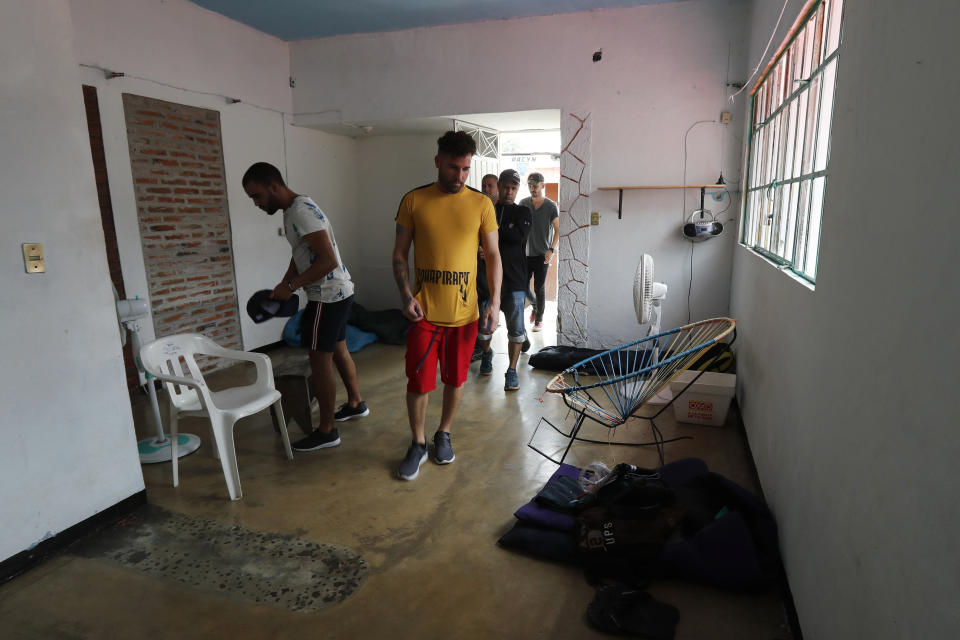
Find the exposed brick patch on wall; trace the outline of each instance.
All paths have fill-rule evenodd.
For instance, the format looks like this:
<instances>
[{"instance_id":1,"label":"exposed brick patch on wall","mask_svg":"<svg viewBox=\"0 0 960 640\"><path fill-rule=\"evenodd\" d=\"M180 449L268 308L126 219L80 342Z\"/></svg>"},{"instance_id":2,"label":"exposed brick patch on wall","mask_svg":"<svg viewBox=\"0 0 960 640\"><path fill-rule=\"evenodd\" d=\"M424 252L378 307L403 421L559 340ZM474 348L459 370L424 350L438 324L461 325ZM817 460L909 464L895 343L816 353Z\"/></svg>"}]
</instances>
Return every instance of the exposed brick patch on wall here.
<instances>
[{"instance_id":1,"label":"exposed brick patch on wall","mask_svg":"<svg viewBox=\"0 0 960 640\"><path fill-rule=\"evenodd\" d=\"M203 333L225 347L242 349L219 118L219 112L123 93L126 124L142 246L156 336L160 337L185 332Z\"/></svg>"},{"instance_id":2,"label":"exposed brick patch on wall","mask_svg":"<svg viewBox=\"0 0 960 640\"><path fill-rule=\"evenodd\" d=\"M95 180L104 235L109 274L118 295L122 300L126 296L123 280L106 166L97 92L94 86L83 85L83 92L94 171ZM124 346L123 352L128 390L132 392L139 387L139 378L131 347L130 341Z\"/></svg>"}]
</instances>

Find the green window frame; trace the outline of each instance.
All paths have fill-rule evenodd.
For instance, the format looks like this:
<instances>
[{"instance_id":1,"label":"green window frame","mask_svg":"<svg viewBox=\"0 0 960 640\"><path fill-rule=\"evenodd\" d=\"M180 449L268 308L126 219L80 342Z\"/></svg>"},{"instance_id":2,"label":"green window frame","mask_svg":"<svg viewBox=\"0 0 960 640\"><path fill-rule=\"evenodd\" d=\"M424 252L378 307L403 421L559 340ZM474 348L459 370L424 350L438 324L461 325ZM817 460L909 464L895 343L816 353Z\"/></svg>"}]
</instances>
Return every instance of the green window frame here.
<instances>
[{"instance_id":1,"label":"green window frame","mask_svg":"<svg viewBox=\"0 0 960 640\"><path fill-rule=\"evenodd\" d=\"M787 269L812 284L816 281L818 252L830 153L830 143L842 30L843 0L810 0L804 7L789 35L767 66L751 93L751 113L745 195L742 214L740 242L782 268Z\"/></svg>"}]
</instances>

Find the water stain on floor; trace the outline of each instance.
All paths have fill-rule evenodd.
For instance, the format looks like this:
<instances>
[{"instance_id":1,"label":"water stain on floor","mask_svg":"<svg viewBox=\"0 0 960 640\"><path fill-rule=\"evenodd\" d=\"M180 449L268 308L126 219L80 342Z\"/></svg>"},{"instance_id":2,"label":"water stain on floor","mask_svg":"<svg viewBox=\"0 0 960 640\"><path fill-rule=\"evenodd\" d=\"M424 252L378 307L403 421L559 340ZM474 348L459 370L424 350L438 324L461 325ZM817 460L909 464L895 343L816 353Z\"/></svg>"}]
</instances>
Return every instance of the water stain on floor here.
<instances>
[{"instance_id":1,"label":"water stain on floor","mask_svg":"<svg viewBox=\"0 0 960 640\"><path fill-rule=\"evenodd\" d=\"M298 612L314 612L344 600L355 592L367 577L368 567L362 556L347 547L315 542L291 535L250 530L243 526L183 515L148 504L117 524L71 548L69 552L84 557L105 559L154 576L173 580L201 590L247 601L281 607Z\"/></svg>"}]
</instances>

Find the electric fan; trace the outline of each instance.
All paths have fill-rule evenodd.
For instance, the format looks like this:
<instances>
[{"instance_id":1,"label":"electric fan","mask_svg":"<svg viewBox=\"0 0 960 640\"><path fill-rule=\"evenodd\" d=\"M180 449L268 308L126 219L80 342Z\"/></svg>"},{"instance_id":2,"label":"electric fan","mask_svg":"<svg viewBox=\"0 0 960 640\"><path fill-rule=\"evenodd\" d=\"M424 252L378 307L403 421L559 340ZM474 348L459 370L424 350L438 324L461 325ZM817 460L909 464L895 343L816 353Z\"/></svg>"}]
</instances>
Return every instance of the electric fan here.
<instances>
[{"instance_id":1,"label":"electric fan","mask_svg":"<svg viewBox=\"0 0 960 640\"><path fill-rule=\"evenodd\" d=\"M140 320L149 314L147 302L138 298L120 300L114 286L114 295L122 345L126 346L127 334L130 333L132 353L136 363L140 386L146 385L150 399L157 436L137 441L141 464L171 461L171 441L163 430L153 377L143 369L139 356L141 345L139 336ZM178 458L198 450L201 442L198 436L181 432L178 436Z\"/></svg>"},{"instance_id":2,"label":"electric fan","mask_svg":"<svg viewBox=\"0 0 960 640\"><path fill-rule=\"evenodd\" d=\"M641 260L636 269L633 293L634 305L638 323L643 324L651 323L647 335L653 335L660 332L661 310L661 303L666 297L668 289L666 284L654 281L654 260L649 254L643 254Z\"/></svg>"},{"instance_id":3,"label":"electric fan","mask_svg":"<svg viewBox=\"0 0 960 640\"><path fill-rule=\"evenodd\" d=\"M667 295L668 289L667 284L654 281L654 260L649 254L643 254L635 273L633 293L635 311L638 323L643 324L649 323L647 337L660 333L661 325L661 306ZM672 392L666 387L647 402L651 404L666 404L672 400ZM659 340L654 340L652 345L653 353L652 362L659 362Z\"/></svg>"}]
</instances>

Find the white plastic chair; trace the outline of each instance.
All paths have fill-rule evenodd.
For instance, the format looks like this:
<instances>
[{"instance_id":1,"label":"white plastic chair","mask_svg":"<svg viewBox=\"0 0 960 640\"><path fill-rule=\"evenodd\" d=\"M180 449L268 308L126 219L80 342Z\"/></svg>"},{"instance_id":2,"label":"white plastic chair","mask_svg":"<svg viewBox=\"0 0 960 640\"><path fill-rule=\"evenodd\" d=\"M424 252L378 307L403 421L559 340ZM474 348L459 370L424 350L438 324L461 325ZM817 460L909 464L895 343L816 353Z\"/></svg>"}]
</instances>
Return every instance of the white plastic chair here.
<instances>
[{"instance_id":1,"label":"white plastic chair","mask_svg":"<svg viewBox=\"0 0 960 640\"><path fill-rule=\"evenodd\" d=\"M209 418L215 443L214 456L220 459L231 500L239 500L242 495L235 450L233 428L237 420L255 413L274 405L278 419L279 429L288 459L294 459L280 401L282 395L274 387L273 373L270 358L263 354L226 349L201 334L181 334L158 339L142 347L140 354L141 363L146 371L163 382L169 397L169 429L171 440L173 487L178 486L177 422L179 416L200 416ZM196 354L252 362L256 368L256 381L252 384L215 391L209 390L195 358Z\"/></svg>"}]
</instances>

